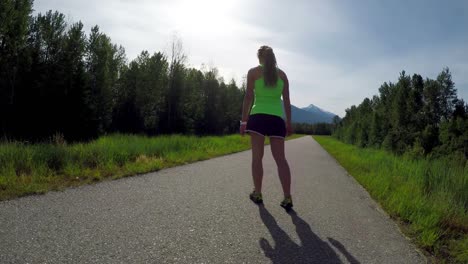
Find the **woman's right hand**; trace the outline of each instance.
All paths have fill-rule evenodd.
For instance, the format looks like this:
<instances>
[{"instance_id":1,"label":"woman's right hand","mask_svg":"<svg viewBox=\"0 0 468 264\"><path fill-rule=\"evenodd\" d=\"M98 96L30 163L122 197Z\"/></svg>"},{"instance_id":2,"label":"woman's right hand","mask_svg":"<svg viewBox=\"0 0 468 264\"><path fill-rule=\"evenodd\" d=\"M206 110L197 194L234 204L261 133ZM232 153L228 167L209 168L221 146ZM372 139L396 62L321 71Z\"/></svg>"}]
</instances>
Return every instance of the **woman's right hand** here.
<instances>
[{"instance_id":1,"label":"woman's right hand","mask_svg":"<svg viewBox=\"0 0 468 264\"><path fill-rule=\"evenodd\" d=\"M287 122L286 124L286 128L287 136L289 136L293 134L293 131L292 126L290 122Z\"/></svg>"}]
</instances>

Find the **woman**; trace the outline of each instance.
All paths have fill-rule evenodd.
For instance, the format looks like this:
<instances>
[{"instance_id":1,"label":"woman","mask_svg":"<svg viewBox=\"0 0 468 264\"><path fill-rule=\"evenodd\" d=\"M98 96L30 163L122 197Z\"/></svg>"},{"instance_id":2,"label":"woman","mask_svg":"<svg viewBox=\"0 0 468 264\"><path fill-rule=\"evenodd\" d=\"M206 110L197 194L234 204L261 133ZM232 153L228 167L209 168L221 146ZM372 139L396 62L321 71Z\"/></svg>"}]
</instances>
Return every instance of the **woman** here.
<instances>
[{"instance_id":1,"label":"woman","mask_svg":"<svg viewBox=\"0 0 468 264\"><path fill-rule=\"evenodd\" d=\"M287 210L290 210L293 206L290 190L291 180L290 168L285 157L284 145L285 137L291 134L291 109L289 95L289 83L286 75L282 70L278 69L276 59L272 48L263 45L258 51L257 55L260 65L249 70L247 77L247 89L243 104L243 109L242 118L240 126L240 132L242 136L247 132L251 136L252 156L252 173L254 185L254 189L249 198L256 203L263 203L261 191L262 187L263 171L262 159L264 152L264 140L267 135L270 139L271 151L277 165L280 179L284 194L284 198L280 205ZM283 119L284 114L281 100L282 95L286 117L286 123Z\"/></svg>"}]
</instances>

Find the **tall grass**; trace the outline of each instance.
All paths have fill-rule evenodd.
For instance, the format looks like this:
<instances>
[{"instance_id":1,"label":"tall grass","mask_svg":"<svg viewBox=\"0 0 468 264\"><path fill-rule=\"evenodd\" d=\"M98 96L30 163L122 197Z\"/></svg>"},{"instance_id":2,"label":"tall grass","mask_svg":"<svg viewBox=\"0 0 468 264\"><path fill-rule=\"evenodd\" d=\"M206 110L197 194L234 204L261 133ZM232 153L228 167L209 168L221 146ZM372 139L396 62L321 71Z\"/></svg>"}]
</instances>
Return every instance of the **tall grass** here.
<instances>
[{"instance_id":1,"label":"tall grass","mask_svg":"<svg viewBox=\"0 0 468 264\"><path fill-rule=\"evenodd\" d=\"M42 193L52 190L58 190L70 186L75 186L95 182L107 178L113 179L197 161L249 149L250 143L248 136L243 137L236 135L217 137L204 137L173 135L152 137L116 134L102 137L92 142L68 145L64 142L60 143L27 144L19 142L0 143L0 200L36 193Z\"/></svg>"},{"instance_id":2,"label":"tall grass","mask_svg":"<svg viewBox=\"0 0 468 264\"><path fill-rule=\"evenodd\" d=\"M433 160L429 159L412 159L408 157L399 156L380 150L359 148L355 146L343 143L331 137L315 136L313 137L353 176L368 190L372 197L379 201L389 214L405 223L405 231L423 248L434 254L441 261L468 263L468 165L465 160L445 158Z\"/></svg>"}]
</instances>

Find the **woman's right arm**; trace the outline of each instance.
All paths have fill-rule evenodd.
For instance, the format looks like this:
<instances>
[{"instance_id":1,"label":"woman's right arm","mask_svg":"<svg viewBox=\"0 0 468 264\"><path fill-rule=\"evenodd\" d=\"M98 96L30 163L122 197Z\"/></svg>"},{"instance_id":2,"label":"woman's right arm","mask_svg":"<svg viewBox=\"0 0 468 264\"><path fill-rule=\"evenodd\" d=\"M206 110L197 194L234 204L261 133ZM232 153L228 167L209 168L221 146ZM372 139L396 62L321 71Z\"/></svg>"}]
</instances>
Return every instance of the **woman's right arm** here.
<instances>
[{"instance_id":1,"label":"woman's right arm","mask_svg":"<svg viewBox=\"0 0 468 264\"><path fill-rule=\"evenodd\" d=\"M292 130L291 111L291 106L289 94L289 82L286 74L282 71L281 72L281 77L283 80L284 84L283 91L282 95L286 118L286 123L287 135L291 135L293 131Z\"/></svg>"}]
</instances>

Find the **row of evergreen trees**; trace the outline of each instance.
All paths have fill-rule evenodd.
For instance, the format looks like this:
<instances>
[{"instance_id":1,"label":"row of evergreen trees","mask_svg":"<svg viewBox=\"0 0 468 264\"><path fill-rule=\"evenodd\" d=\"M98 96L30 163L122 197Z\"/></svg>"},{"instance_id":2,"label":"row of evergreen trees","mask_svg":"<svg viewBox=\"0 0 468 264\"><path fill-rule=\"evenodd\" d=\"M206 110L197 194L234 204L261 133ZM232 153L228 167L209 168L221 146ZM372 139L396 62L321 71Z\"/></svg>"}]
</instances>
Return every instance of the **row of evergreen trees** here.
<instances>
[{"instance_id":1,"label":"row of evergreen trees","mask_svg":"<svg viewBox=\"0 0 468 264\"><path fill-rule=\"evenodd\" d=\"M463 100L458 98L454 83L449 69L445 67L435 80L428 78L424 79L421 75L415 74L411 77L402 72L397 83L384 83L379 90L380 94L375 96L371 99L367 98L358 106L353 106L346 110L346 114L338 126L334 134L343 141L365 147L383 147L396 153L401 154L407 152L419 155L426 155L430 153L442 155L458 152L468 157L468 106Z\"/></svg>"},{"instance_id":2,"label":"row of evergreen trees","mask_svg":"<svg viewBox=\"0 0 468 264\"><path fill-rule=\"evenodd\" d=\"M332 135L332 133L335 129L337 125L339 119L337 115L335 119L334 117L333 123L317 123L313 124L305 123L293 123L292 126L294 132L298 134L320 135Z\"/></svg>"},{"instance_id":3,"label":"row of evergreen trees","mask_svg":"<svg viewBox=\"0 0 468 264\"><path fill-rule=\"evenodd\" d=\"M0 6L0 133L6 138L37 140L45 139L56 133L63 134L67 140L87 140L109 132L158 134L170 133L219 134L237 132L241 110L244 90L239 88L234 81L226 83L219 77L216 69L200 70L186 66L185 59L180 41L174 40L171 49L167 55L160 52L153 54L144 51L134 60L128 63L123 47L113 44L110 38L95 26L88 35L84 32L82 23L67 24L64 14L50 11L44 14L32 15L33 0L1 0Z\"/></svg>"}]
</instances>

